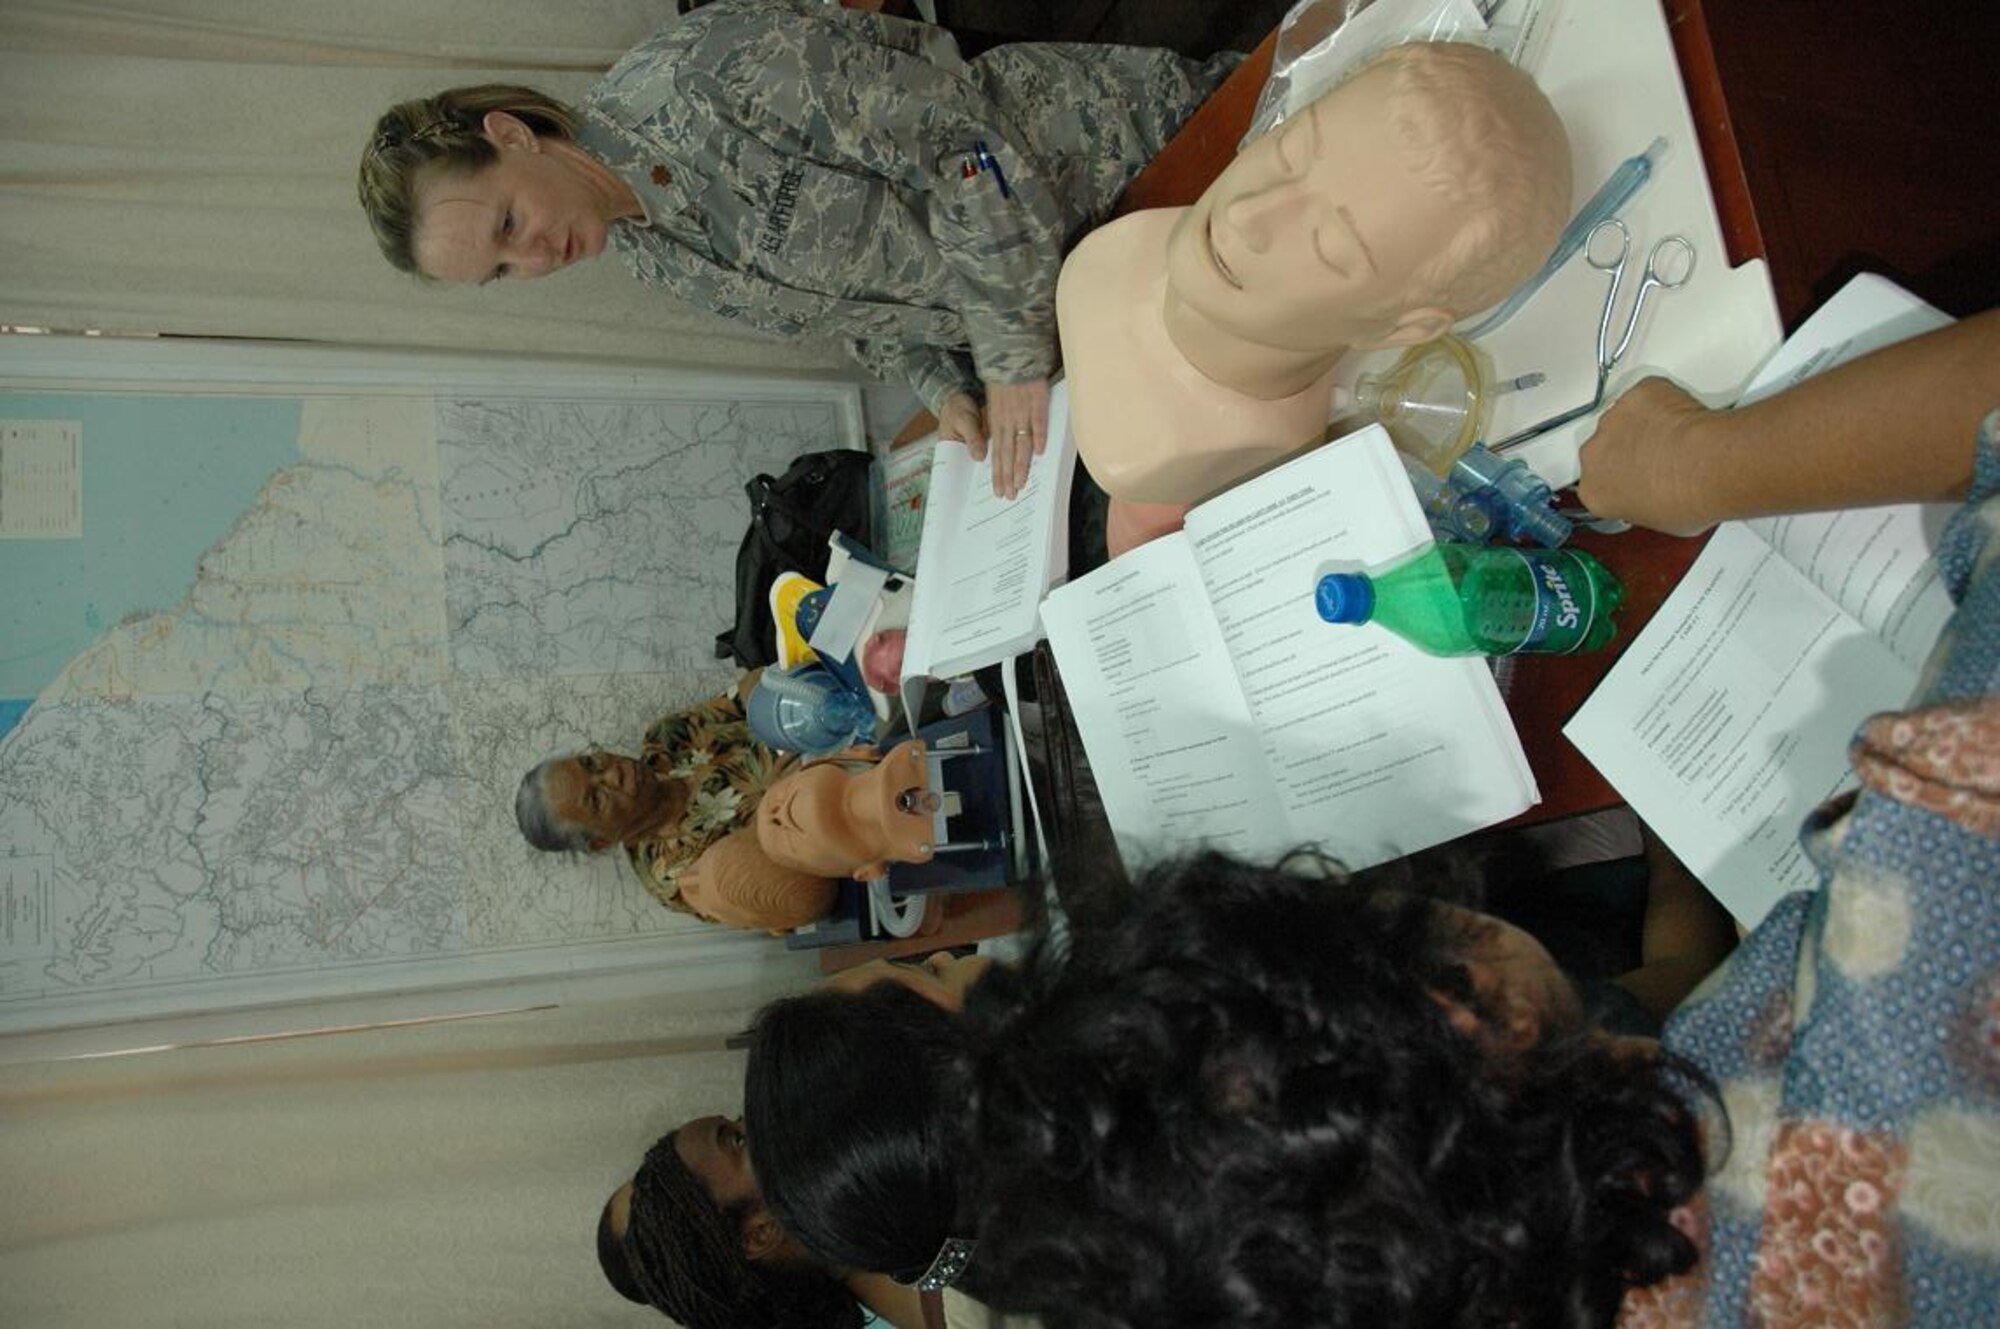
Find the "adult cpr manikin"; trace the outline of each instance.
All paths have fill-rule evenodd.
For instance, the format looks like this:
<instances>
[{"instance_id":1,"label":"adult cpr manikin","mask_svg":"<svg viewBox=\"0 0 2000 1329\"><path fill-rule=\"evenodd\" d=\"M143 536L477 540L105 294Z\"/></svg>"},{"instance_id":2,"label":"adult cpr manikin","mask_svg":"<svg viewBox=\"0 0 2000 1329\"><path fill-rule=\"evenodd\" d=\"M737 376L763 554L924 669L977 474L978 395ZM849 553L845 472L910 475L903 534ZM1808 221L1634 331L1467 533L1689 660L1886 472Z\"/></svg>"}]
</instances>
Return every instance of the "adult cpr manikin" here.
<instances>
[{"instance_id":1,"label":"adult cpr manikin","mask_svg":"<svg viewBox=\"0 0 2000 1329\"><path fill-rule=\"evenodd\" d=\"M1113 554L1178 526L1185 508L1321 439L1330 410L1334 365L1346 351L1420 344L1502 297L1544 261L1570 210L1568 140L1552 106L1528 76L1487 50L1463 44L1415 43L1393 48L1243 150L1193 206L1136 213L1091 233L1064 263L1058 290L1058 317L1079 451L1092 476L1113 498L1110 535Z\"/></svg>"}]
</instances>

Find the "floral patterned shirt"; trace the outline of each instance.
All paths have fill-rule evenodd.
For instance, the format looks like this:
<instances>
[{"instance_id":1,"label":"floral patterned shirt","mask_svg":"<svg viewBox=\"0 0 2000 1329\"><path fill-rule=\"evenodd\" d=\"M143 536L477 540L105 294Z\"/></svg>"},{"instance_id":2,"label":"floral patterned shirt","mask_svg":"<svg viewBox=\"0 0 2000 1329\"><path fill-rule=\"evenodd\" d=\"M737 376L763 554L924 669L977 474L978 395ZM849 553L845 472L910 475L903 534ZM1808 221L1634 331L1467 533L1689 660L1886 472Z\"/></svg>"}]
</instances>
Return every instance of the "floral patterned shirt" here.
<instances>
[{"instance_id":1,"label":"floral patterned shirt","mask_svg":"<svg viewBox=\"0 0 2000 1329\"><path fill-rule=\"evenodd\" d=\"M733 690L657 721L646 733L641 760L657 773L690 784L687 809L679 821L625 847L631 863L648 892L668 907L692 913L678 897L678 876L713 843L751 821L764 790L798 764L796 756L766 747L752 736L738 695Z\"/></svg>"},{"instance_id":2,"label":"floral patterned shirt","mask_svg":"<svg viewBox=\"0 0 2000 1329\"><path fill-rule=\"evenodd\" d=\"M1850 754L1862 787L1816 812L1802 836L1823 877L1820 890L1787 897L1667 1025L1665 1044L1704 1067L1720 1087L1731 1136L1730 1154L1684 1220L1707 1254L1689 1275L1628 1296L1621 1325L1910 1325L2000 1324L2000 538L2000 411L1982 425L1972 496L1947 527L1936 557L1958 611L1928 663L1912 710L1868 719Z\"/></svg>"}]
</instances>

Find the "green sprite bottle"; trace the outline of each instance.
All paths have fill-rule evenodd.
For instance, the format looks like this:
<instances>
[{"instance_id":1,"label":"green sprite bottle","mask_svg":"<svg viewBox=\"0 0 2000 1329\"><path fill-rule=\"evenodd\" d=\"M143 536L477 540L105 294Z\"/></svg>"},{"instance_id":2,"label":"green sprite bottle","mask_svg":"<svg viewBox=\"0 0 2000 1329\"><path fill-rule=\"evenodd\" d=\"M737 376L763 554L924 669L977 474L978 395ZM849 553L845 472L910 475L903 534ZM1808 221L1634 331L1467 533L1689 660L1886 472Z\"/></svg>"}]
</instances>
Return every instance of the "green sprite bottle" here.
<instances>
[{"instance_id":1,"label":"green sprite bottle","mask_svg":"<svg viewBox=\"0 0 2000 1329\"><path fill-rule=\"evenodd\" d=\"M1432 655L1544 653L1567 654L1599 649L1616 633L1611 614L1626 598L1623 584L1590 554L1573 549L1544 550L1436 542L1380 574L1327 574L1316 585L1315 604L1321 617L1332 624L1377 622Z\"/></svg>"}]
</instances>

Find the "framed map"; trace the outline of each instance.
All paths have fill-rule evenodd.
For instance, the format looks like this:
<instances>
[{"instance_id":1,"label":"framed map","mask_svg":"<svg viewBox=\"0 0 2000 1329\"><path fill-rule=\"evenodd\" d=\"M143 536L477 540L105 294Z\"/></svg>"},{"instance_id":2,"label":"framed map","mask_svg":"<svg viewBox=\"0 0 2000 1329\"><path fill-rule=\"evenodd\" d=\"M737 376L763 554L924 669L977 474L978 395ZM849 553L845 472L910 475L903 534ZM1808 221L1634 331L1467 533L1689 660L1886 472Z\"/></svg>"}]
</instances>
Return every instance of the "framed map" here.
<instances>
[{"instance_id":1,"label":"framed map","mask_svg":"<svg viewBox=\"0 0 2000 1329\"><path fill-rule=\"evenodd\" d=\"M774 949L768 939L724 933L660 909L616 861L535 854L513 828L512 799L521 774L541 758L596 742L632 748L651 719L729 684L709 645L733 619L734 553L747 522L743 483L806 450L861 445L860 393L850 384L706 378L555 363L396 360L261 346L37 340L0 350L0 477L10 436L34 442L37 483L72 507L0 549L0 1034L375 994L389 1012L430 1010L422 994L584 973L684 969L720 981Z\"/></svg>"}]
</instances>

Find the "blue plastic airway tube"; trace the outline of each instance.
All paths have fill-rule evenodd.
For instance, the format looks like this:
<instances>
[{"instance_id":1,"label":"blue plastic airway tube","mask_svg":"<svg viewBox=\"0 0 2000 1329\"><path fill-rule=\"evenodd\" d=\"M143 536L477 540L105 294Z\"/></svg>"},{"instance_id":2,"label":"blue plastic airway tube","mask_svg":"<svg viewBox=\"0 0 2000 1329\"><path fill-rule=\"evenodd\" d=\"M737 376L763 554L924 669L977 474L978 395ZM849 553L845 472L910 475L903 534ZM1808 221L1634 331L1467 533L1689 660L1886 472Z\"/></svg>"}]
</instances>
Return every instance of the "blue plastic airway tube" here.
<instances>
[{"instance_id":1,"label":"blue plastic airway tube","mask_svg":"<svg viewBox=\"0 0 2000 1329\"><path fill-rule=\"evenodd\" d=\"M1667 139L1657 136L1645 151L1622 162L1561 233L1548 260L1538 272L1515 290L1499 308L1470 328L1457 332L1461 338L1472 339L1492 332L1515 313L1586 244L1590 232L1603 220L1616 215L1649 179L1653 165L1666 150Z\"/></svg>"}]
</instances>

